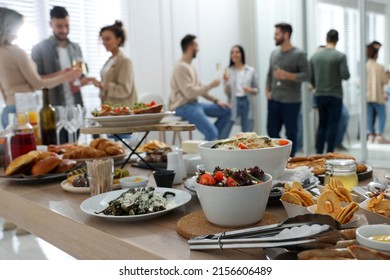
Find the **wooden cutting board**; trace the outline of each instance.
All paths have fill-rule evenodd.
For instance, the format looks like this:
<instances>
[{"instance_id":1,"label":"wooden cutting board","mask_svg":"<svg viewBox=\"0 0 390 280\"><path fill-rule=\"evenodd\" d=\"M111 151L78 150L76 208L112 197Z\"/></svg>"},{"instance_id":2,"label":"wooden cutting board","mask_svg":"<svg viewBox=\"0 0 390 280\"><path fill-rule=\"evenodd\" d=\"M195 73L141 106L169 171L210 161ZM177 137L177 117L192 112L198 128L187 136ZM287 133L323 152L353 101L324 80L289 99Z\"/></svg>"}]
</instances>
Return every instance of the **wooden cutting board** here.
<instances>
[{"instance_id":1,"label":"wooden cutting board","mask_svg":"<svg viewBox=\"0 0 390 280\"><path fill-rule=\"evenodd\" d=\"M189 214L183 217L177 222L176 229L179 234L184 237L188 239L198 236L218 233L229 230L236 230L244 228L262 226L279 223L278 218L274 215L266 211L263 218L258 222L254 224L246 226L240 227L232 227L230 228L217 226L209 222L206 218L202 210L200 210Z\"/></svg>"}]
</instances>

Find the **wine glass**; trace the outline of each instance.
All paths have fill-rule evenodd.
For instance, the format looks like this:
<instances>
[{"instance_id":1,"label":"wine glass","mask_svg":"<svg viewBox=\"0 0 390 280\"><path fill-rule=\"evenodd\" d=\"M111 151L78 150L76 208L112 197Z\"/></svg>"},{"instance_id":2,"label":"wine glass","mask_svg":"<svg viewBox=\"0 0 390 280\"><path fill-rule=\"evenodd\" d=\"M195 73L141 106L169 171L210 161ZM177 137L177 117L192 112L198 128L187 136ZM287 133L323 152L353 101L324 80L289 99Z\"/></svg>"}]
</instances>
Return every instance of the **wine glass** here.
<instances>
[{"instance_id":1,"label":"wine glass","mask_svg":"<svg viewBox=\"0 0 390 280\"><path fill-rule=\"evenodd\" d=\"M79 130L84 124L85 108L80 104L76 104L78 105L75 105L77 113L77 122L75 124L75 133L76 133L75 137L77 140L77 134Z\"/></svg>"},{"instance_id":2,"label":"wine glass","mask_svg":"<svg viewBox=\"0 0 390 280\"><path fill-rule=\"evenodd\" d=\"M86 75L88 73L88 69L86 64L83 59L84 58L78 57L72 60L72 65L75 70L80 70L83 75ZM74 86L81 86L81 84L80 79L78 79L73 82Z\"/></svg>"},{"instance_id":3,"label":"wine glass","mask_svg":"<svg viewBox=\"0 0 390 280\"><path fill-rule=\"evenodd\" d=\"M222 75L222 64L219 62L217 62L216 65L216 70L218 78L220 78Z\"/></svg>"},{"instance_id":4,"label":"wine glass","mask_svg":"<svg viewBox=\"0 0 390 280\"><path fill-rule=\"evenodd\" d=\"M65 110L64 106L55 106L55 110L56 126L56 133L57 143L58 145L61 144L60 141L60 133L63 128L64 128L65 124Z\"/></svg>"},{"instance_id":5,"label":"wine glass","mask_svg":"<svg viewBox=\"0 0 390 280\"><path fill-rule=\"evenodd\" d=\"M279 65L274 65L273 68L274 72L281 69ZM281 85L281 81L277 79L276 81L276 85L279 86Z\"/></svg>"},{"instance_id":6,"label":"wine glass","mask_svg":"<svg viewBox=\"0 0 390 280\"><path fill-rule=\"evenodd\" d=\"M69 143L75 143L77 139L76 139L75 135L77 132L78 114L76 106L72 105L66 105L65 110L65 129L66 129L68 133L68 137Z\"/></svg>"}]
</instances>

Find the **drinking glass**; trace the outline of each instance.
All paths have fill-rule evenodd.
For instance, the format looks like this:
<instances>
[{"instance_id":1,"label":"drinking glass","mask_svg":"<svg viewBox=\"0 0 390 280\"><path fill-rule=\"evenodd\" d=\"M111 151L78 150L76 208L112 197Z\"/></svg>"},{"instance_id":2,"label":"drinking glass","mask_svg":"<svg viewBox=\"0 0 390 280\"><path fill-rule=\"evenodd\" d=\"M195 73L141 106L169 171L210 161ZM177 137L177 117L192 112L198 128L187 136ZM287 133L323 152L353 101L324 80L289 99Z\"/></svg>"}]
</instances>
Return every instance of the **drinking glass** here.
<instances>
[{"instance_id":1,"label":"drinking glass","mask_svg":"<svg viewBox=\"0 0 390 280\"><path fill-rule=\"evenodd\" d=\"M88 73L88 69L86 64L83 59L84 58L79 57L72 60L72 65L74 69L79 70L80 70L83 75L86 75ZM81 84L80 79L78 79L73 82L74 86L81 86Z\"/></svg>"},{"instance_id":2,"label":"drinking glass","mask_svg":"<svg viewBox=\"0 0 390 280\"><path fill-rule=\"evenodd\" d=\"M70 143L74 143L77 141L76 136L75 138L77 132L78 114L76 106L72 105L66 105L64 115L65 113L65 129L67 130L68 134L68 140Z\"/></svg>"},{"instance_id":3,"label":"drinking glass","mask_svg":"<svg viewBox=\"0 0 390 280\"><path fill-rule=\"evenodd\" d=\"M273 70L276 71L281 69L279 65L274 65ZM280 80L276 80L276 85L279 86L281 85L281 81Z\"/></svg>"},{"instance_id":4,"label":"drinking glass","mask_svg":"<svg viewBox=\"0 0 390 280\"><path fill-rule=\"evenodd\" d=\"M65 107L63 106L55 106L56 127L56 129L57 145L61 144L60 141L60 133L61 131L64 127L66 122L65 119Z\"/></svg>"},{"instance_id":5,"label":"drinking glass","mask_svg":"<svg viewBox=\"0 0 390 280\"><path fill-rule=\"evenodd\" d=\"M217 76L219 79L222 75L222 64L219 62L216 63L216 68Z\"/></svg>"}]
</instances>

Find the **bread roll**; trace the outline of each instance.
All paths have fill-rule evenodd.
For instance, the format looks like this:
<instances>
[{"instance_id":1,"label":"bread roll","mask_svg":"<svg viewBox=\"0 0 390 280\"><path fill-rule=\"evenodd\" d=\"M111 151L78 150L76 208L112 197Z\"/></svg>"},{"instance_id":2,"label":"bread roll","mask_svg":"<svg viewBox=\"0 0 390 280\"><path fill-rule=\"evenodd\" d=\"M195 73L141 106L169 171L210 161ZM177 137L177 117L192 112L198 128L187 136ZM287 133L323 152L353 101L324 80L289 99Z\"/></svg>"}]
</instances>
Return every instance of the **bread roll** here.
<instances>
[{"instance_id":1,"label":"bread roll","mask_svg":"<svg viewBox=\"0 0 390 280\"><path fill-rule=\"evenodd\" d=\"M124 150L122 147L118 147L117 145L111 145L105 148L105 152L109 155L113 156L118 155L120 155L124 154L125 151Z\"/></svg>"},{"instance_id":2,"label":"bread roll","mask_svg":"<svg viewBox=\"0 0 390 280\"><path fill-rule=\"evenodd\" d=\"M31 170L31 174L34 175L41 175L50 173L53 170L59 165L61 161L62 160L55 156L51 156L39 161L32 166Z\"/></svg>"},{"instance_id":3,"label":"bread roll","mask_svg":"<svg viewBox=\"0 0 390 280\"><path fill-rule=\"evenodd\" d=\"M39 153L37 157L38 162L39 161L51 156L55 156L58 157L56 153L47 151L39 151Z\"/></svg>"},{"instance_id":4,"label":"bread roll","mask_svg":"<svg viewBox=\"0 0 390 280\"><path fill-rule=\"evenodd\" d=\"M9 165L6 169L5 174L7 176L9 176L22 173L29 174L29 170L32 165L37 161L37 158L39 154L40 153L36 151L32 151L28 153L20 156L14 159Z\"/></svg>"},{"instance_id":5,"label":"bread roll","mask_svg":"<svg viewBox=\"0 0 390 280\"><path fill-rule=\"evenodd\" d=\"M55 171L57 173L64 173L70 170L76 166L77 162L75 160L67 159L63 159L58 166Z\"/></svg>"},{"instance_id":6,"label":"bread roll","mask_svg":"<svg viewBox=\"0 0 390 280\"><path fill-rule=\"evenodd\" d=\"M93 140L92 140L90 144L90 147L97 148L100 143L103 142L108 141L107 139L103 138L97 138Z\"/></svg>"},{"instance_id":7,"label":"bread roll","mask_svg":"<svg viewBox=\"0 0 390 280\"><path fill-rule=\"evenodd\" d=\"M63 155L63 159L82 159L95 158L104 157L108 155L103 151L96 149L92 147L80 147L75 150L68 152Z\"/></svg>"}]
</instances>

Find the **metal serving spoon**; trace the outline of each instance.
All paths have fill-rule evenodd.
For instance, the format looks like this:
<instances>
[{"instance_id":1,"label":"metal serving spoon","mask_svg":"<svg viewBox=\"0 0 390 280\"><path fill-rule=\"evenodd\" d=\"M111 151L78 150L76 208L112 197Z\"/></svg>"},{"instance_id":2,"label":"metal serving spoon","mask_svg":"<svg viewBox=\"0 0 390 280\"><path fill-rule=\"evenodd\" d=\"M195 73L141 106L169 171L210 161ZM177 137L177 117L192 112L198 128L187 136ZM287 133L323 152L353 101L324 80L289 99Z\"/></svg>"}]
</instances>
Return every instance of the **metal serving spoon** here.
<instances>
[{"instance_id":1,"label":"metal serving spoon","mask_svg":"<svg viewBox=\"0 0 390 280\"><path fill-rule=\"evenodd\" d=\"M373 192L381 191L385 191L385 190L389 189L388 185L379 181L376 177L374 177L374 181L370 182L367 186L367 190Z\"/></svg>"}]
</instances>

